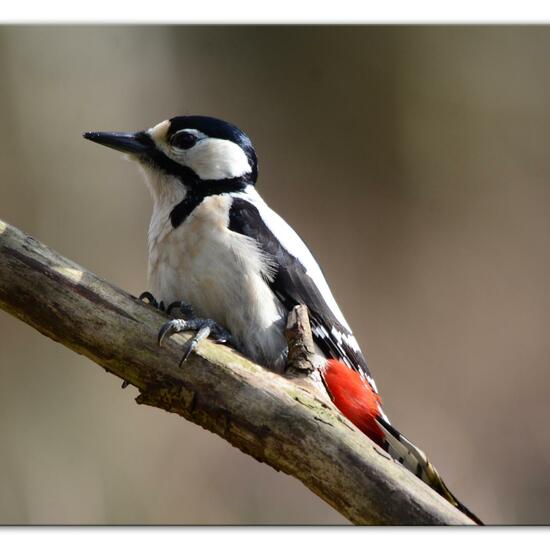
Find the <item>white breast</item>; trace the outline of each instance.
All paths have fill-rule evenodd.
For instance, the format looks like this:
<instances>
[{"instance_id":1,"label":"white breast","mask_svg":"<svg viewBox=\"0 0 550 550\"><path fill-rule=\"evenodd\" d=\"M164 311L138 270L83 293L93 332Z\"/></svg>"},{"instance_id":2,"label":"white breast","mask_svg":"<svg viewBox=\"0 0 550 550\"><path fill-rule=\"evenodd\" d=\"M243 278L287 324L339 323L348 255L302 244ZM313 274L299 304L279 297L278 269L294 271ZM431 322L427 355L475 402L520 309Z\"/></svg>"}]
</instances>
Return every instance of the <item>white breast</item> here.
<instances>
[{"instance_id":1,"label":"white breast","mask_svg":"<svg viewBox=\"0 0 550 550\"><path fill-rule=\"evenodd\" d=\"M260 363L278 370L283 366L286 343L283 332L286 312L265 281L272 275L269 264L252 239L232 232L227 227L231 198L226 195L207 197L181 225L173 229L165 212L153 212L149 235L149 273L151 290L155 296L166 304L181 300L192 305L198 316L214 320L230 331L243 353Z\"/></svg>"}]
</instances>

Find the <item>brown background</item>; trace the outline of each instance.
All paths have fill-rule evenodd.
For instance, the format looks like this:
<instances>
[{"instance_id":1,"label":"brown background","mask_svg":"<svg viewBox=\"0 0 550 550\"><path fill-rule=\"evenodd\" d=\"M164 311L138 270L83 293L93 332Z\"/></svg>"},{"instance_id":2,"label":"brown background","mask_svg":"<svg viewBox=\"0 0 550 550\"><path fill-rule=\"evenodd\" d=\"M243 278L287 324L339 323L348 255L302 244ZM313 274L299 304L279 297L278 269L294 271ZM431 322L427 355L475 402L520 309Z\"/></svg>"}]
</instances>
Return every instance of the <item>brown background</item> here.
<instances>
[{"instance_id":1,"label":"brown background","mask_svg":"<svg viewBox=\"0 0 550 550\"><path fill-rule=\"evenodd\" d=\"M0 216L135 295L146 288L146 235L151 201L134 165L80 137L84 130L138 130L176 114L207 114L233 121L251 135L260 157L260 193L300 232L319 260L339 302L364 349L383 395L385 407L396 426L428 453L453 490L486 521L500 523L546 523L550 521L549 435L548 431L550 264L548 249L550 180L550 28L539 27L4 27L0 29ZM344 520L298 482L250 459L214 436L174 416L133 404L134 389L120 390L119 380L0 312L0 523L338 523Z\"/></svg>"}]
</instances>

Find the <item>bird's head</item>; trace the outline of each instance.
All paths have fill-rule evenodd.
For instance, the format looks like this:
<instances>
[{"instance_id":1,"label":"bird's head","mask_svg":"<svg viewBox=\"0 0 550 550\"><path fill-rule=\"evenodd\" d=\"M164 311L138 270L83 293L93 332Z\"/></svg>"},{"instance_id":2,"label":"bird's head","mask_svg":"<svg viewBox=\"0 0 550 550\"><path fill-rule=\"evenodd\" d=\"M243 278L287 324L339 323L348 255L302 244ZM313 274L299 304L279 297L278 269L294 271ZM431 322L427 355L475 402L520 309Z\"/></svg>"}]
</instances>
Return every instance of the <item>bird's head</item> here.
<instances>
[{"instance_id":1,"label":"bird's head","mask_svg":"<svg viewBox=\"0 0 550 550\"><path fill-rule=\"evenodd\" d=\"M143 167L154 200L163 202L170 201L176 203L189 194L208 195L241 190L256 183L257 175L257 160L255 151L250 140L245 133L232 124L215 118L204 116L178 116L162 122L147 130L133 133L105 132L86 132L84 138L126 153Z\"/></svg>"}]
</instances>

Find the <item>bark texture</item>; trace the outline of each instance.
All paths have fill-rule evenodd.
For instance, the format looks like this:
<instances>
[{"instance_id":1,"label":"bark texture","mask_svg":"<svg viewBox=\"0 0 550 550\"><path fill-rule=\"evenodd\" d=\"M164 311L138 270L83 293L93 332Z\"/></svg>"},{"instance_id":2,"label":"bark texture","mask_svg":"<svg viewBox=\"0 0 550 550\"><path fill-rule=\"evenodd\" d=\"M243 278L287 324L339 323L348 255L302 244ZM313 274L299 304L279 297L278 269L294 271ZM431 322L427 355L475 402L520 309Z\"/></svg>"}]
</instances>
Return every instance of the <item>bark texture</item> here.
<instances>
[{"instance_id":1,"label":"bark texture","mask_svg":"<svg viewBox=\"0 0 550 550\"><path fill-rule=\"evenodd\" d=\"M201 343L182 368L178 367L184 343L190 335L181 334L171 338L162 349L157 346L157 334L166 316L58 254L43 244L0 220L0 307L59 343L83 355L139 389L138 402L173 412L215 433L254 458L298 479L354 524L472 524L469 519L398 464L360 432L329 404L325 403L305 387L268 371L228 348L208 341Z\"/></svg>"}]
</instances>

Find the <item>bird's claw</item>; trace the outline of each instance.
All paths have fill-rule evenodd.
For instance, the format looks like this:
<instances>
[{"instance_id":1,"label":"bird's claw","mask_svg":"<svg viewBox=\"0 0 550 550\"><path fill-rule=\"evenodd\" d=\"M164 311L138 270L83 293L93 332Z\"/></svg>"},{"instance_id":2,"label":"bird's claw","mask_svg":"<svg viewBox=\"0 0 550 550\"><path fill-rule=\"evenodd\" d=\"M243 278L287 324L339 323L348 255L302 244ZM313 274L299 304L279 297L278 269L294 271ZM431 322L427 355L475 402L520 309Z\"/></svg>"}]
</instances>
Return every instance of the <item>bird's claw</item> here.
<instances>
[{"instance_id":1,"label":"bird's claw","mask_svg":"<svg viewBox=\"0 0 550 550\"><path fill-rule=\"evenodd\" d=\"M184 353L180 362L180 368L187 359L191 353L196 348L200 341L207 339L211 332L210 326L205 324L198 330L194 337L187 342L185 348Z\"/></svg>"},{"instance_id":2,"label":"bird's claw","mask_svg":"<svg viewBox=\"0 0 550 550\"><path fill-rule=\"evenodd\" d=\"M182 319L175 319L164 323L159 332L157 342L161 348L166 337L170 338L169 337L176 333L181 332L187 329L187 322Z\"/></svg>"},{"instance_id":3,"label":"bird's claw","mask_svg":"<svg viewBox=\"0 0 550 550\"><path fill-rule=\"evenodd\" d=\"M170 304L166 309L166 314L170 315L173 309L179 309L182 313L185 318L194 318L196 317L192 306L182 301L175 301Z\"/></svg>"},{"instance_id":4,"label":"bird's claw","mask_svg":"<svg viewBox=\"0 0 550 550\"><path fill-rule=\"evenodd\" d=\"M184 363L191 353L201 341L211 336L216 343L226 343L230 341L232 335L213 320L207 319L194 318L189 320L179 319L174 319L167 322L161 327L158 336L158 345L162 346L165 340L174 334L185 331L196 331L196 335L186 343L184 354L180 362L180 366Z\"/></svg>"},{"instance_id":5,"label":"bird's claw","mask_svg":"<svg viewBox=\"0 0 550 550\"><path fill-rule=\"evenodd\" d=\"M142 293L141 293L138 299L144 302L161 311L165 311L165 307L163 301L158 302L155 298L150 292L146 291Z\"/></svg>"},{"instance_id":6,"label":"bird's claw","mask_svg":"<svg viewBox=\"0 0 550 550\"><path fill-rule=\"evenodd\" d=\"M179 309L185 318L194 318L195 316L192 306L182 301L177 301L173 302L166 307L163 301L157 301L153 294L147 291L146 291L139 295L139 300L143 301L158 310L163 311L170 315L172 314L172 310Z\"/></svg>"}]
</instances>

